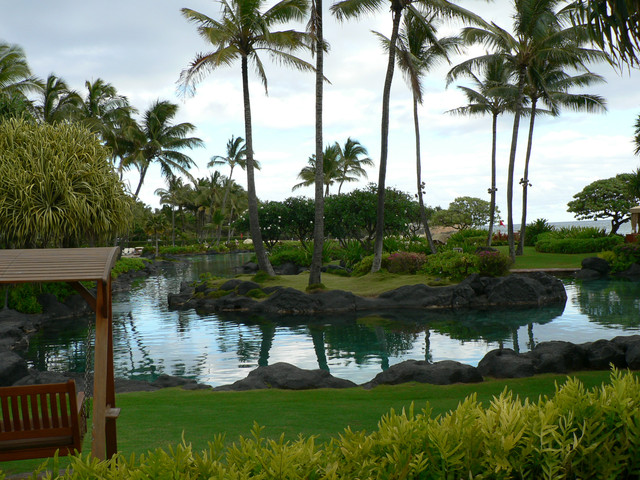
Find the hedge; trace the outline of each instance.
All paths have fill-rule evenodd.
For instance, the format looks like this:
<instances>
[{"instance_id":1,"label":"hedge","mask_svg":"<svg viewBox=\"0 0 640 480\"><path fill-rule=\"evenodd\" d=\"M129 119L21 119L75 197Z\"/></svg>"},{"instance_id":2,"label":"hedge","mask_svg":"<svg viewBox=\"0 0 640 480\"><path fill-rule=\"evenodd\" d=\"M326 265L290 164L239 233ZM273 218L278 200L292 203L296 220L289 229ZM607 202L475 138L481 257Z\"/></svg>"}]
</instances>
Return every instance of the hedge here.
<instances>
[{"instance_id":1,"label":"hedge","mask_svg":"<svg viewBox=\"0 0 640 480\"><path fill-rule=\"evenodd\" d=\"M562 253L566 254L583 253L594 253L612 249L616 246L624 242L623 238L619 236L606 236L608 237L590 238L570 238L556 239L545 237L544 239L538 240L535 246L536 251L543 253ZM540 234L539 238L544 236Z\"/></svg>"},{"instance_id":2,"label":"hedge","mask_svg":"<svg viewBox=\"0 0 640 480\"><path fill-rule=\"evenodd\" d=\"M637 478L640 473L640 384L636 375L613 370L609 383L588 391L577 379L570 379L551 397L541 397L537 402L523 401L506 390L485 407L472 396L465 398L454 411L433 418L428 404L419 414L412 407L399 413L392 410L380 420L377 431L370 433L349 430L325 444L317 444L312 437L290 441L262 438L260 426L255 426L250 437L226 446L223 436L214 436L207 450L195 453L187 442L166 450L160 449L137 456L116 455L111 460L100 462L86 455L73 458L65 473L48 474L44 478L77 479L84 478L107 479L277 479L425 479L464 478L484 479L541 478L555 479L578 478ZM50 471L59 472L54 461Z\"/></svg>"}]
</instances>

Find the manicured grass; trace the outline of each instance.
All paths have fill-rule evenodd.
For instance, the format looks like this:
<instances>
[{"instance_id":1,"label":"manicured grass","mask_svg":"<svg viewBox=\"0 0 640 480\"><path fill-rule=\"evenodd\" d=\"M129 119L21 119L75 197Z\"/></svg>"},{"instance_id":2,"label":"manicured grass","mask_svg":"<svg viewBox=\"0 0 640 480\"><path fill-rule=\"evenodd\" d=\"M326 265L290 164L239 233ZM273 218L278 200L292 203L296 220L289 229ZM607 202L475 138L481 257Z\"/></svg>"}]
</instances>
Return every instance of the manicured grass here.
<instances>
[{"instance_id":1,"label":"manicured grass","mask_svg":"<svg viewBox=\"0 0 640 480\"><path fill-rule=\"evenodd\" d=\"M515 264L511 267L514 269L541 269L564 268L581 268L581 263L584 258L596 256L597 254L593 253L573 254L567 254L545 253L536 252L535 247L524 247L524 251L522 256L517 256ZM508 255L508 246L498 246L497 249L503 253Z\"/></svg>"},{"instance_id":2,"label":"manicured grass","mask_svg":"<svg viewBox=\"0 0 640 480\"><path fill-rule=\"evenodd\" d=\"M118 449L126 455L179 443L183 437L201 451L216 434L224 434L227 442L233 442L240 436L249 436L254 422L264 427L263 436L277 438L284 433L286 439L293 440L299 435L318 437L318 441L325 442L338 435L348 426L353 430L373 431L381 417L392 408L398 411L413 404L419 411L429 402L435 417L453 409L466 397L473 394L486 406L507 387L521 398L537 400L540 395L553 395L556 383L561 384L568 378L564 375L542 375L530 378L506 380L490 380L477 384L439 386L414 383L391 386L383 386L370 390L359 388L336 390L325 389L302 391L266 390L238 392L185 391L178 389L166 389L153 392L138 392L117 395L117 402L122 411L118 424ZM16 473L35 470L42 460L31 460L18 462L7 462L0 467L6 473ZM589 388L609 380L609 372L581 372L574 375ZM86 435L84 452L90 452L90 435Z\"/></svg>"}]
</instances>

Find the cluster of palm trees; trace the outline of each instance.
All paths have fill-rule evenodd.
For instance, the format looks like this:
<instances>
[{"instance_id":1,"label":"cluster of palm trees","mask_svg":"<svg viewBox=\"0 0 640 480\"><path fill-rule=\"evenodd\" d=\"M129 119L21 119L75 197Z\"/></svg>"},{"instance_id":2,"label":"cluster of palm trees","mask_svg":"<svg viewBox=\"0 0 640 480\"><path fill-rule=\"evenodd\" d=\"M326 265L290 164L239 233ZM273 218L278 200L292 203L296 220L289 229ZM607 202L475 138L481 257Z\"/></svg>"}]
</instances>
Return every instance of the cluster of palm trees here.
<instances>
[{"instance_id":1,"label":"cluster of palm trees","mask_svg":"<svg viewBox=\"0 0 640 480\"><path fill-rule=\"evenodd\" d=\"M323 183L325 188L324 197L328 196L330 191L330 186L336 183L338 184L338 189L337 194L340 195L343 184L357 181L362 178L367 179L367 174L365 167L373 166L374 162L368 157L360 158L368 154L367 149L356 140L349 137L343 146L336 142L325 147L322 155L323 159ZM301 182L293 186L292 190L294 191L302 187L314 185L316 180L316 155L314 154L308 160L308 166L304 167L297 176Z\"/></svg>"},{"instance_id":2,"label":"cluster of palm trees","mask_svg":"<svg viewBox=\"0 0 640 480\"><path fill-rule=\"evenodd\" d=\"M378 186L377 224L372 271L380 269L384 230L385 182L387 169L390 96L395 64L403 71L413 94L416 147L417 195L424 210L417 108L422 102L421 79L435 62L449 59L448 55L467 45L481 44L488 50L485 55L467 61L450 71L449 82L466 75L480 90L466 89L470 104L457 113L491 113L494 127L494 151L492 155L492 182L489 192L495 209L495 126L498 115L508 111L514 118L508 167L507 195L509 248L511 257L515 258L513 223L513 183L520 118L528 113L530 121L525 169L520 183L523 189L523 212L522 225L526 225L527 188L531 185L528 178L534 120L540 113L558 114L561 106L595 111L604 109L604 100L595 96L570 94L569 88L586 86L602 79L587 70L587 63L608 58L602 51L586 48L590 41L601 38L602 47L610 47L617 41L629 41L629 37L600 35L594 16L589 14L598 3L612 3L607 0L580 0L570 5L560 0L522 0L515 2L513 33L493 23L489 23L468 10L446 0L339 0L330 9L340 21L389 8L392 16L392 27L389 39L379 34L388 57L382 100L381 139ZM299 176L302 182L296 186L316 184L316 224L322 221L323 197L339 176L334 174L339 145L333 144L323 150L322 134L323 56L328 46L323 36L323 14L321 0L313 0L310 11L306 0L282 0L263 11L265 0L220 0L222 12L219 20L190 9L182 9L183 15L196 25L201 36L214 47L212 51L198 55L182 73L180 79L185 92L194 93L196 84L216 69L240 62L243 91L250 226L259 265L266 273L274 274L261 241L255 190L252 130L249 84L249 64L253 66L267 91L267 77L259 54L262 50L276 60L300 70L316 70L316 152ZM437 29L441 20L456 19L468 24L457 38L438 38ZM634 21L623 24L634 43L619 57L633 64L638 43ZM276 31L272 27L309 17L307 31L286 30ZM306 48L317 58L314 66L295 55ZM317 224L314 235L314 253L321 247L323 235ZM319 265L312 264L309 284L319 282ZM630 12L636 18L637 6ZM428 226L423 222L428 237Z\"/></svg>"},{"instance_id":3,"label":"cluster of palm trees","mask_svg":"<svg viewBox=\"0 0 640 480\"><path fill-rule=\"evenodd\" d=\"M48 124L79 123L99 135L103 143L111 149L113 166L122 180L123 172L133 168L139 171L139 181L132 195L137 198L151 164L158 164L165 179L170 180L181 174L191 178L188 170L195 162L180 150L201 146L203 142L199 138L188 136L195 130L195 126L189 123L174 124L173 121L178 111L178 105L166 100L157 100L136 120L137 111L124 96L119 94L114 86L100 78L93 81L86 81L84 93L71 89L63 79L51 73L44 81L32 75L23 50L19 46L2 43L0 47L0 117L22 116L32 121Z\"/></svg>"}]
</instances>

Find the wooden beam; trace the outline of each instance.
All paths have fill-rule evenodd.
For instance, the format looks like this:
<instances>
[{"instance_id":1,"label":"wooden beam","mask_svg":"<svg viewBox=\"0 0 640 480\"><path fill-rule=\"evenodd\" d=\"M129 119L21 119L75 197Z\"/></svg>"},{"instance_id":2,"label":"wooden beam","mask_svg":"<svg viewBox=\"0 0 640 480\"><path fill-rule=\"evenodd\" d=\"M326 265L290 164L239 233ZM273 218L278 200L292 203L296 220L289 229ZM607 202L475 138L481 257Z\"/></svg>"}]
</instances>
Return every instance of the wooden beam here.
<instances>
[{"instance_id":1,"label":"wooden beam","mask_svg":"<svg viewBox=\"0 0 640 480\"><path fill-rule=\"evenodd\" d=\"M106 316L108 320L107 366L106 387L106 395L107 409L105 413L106 430L105 433L107 458L110 458L117 453L117 437L116 420L118 416L113 414L117 411L119 415L120 409L116 407L115 386L113 350L113 332L112 309L112 291L111 278L109 278L105 285L105 297L107 300L105 304L106 310Z\"/></svg>"},{"instance_id":2,"label":"wooden beam","mask_svg":"<svg viewBox=\"0 0 640 480\"><path fill-rule=\"evenodd\" d=\"M95 343L94 378L92 437L92 455L96 458L103 460L106 458L106 434L105 430L106 424L107 390L107 375L109 332L109 320L104 314L104 307L106 301L104 283L101 279L97 281L96 314Z\"/></svg>"},{"instance_id":3,"label":"wooden beam","mask_svg":"<svg viewBox=\"0 0 640 480\"><path fill-rule=\"evenodd\" d=\"M92 310L96 313L96 297L79 282L77 281L71 281L67 282L72 288L78 292L89 305Z\"/></svg>"}]
</instances>

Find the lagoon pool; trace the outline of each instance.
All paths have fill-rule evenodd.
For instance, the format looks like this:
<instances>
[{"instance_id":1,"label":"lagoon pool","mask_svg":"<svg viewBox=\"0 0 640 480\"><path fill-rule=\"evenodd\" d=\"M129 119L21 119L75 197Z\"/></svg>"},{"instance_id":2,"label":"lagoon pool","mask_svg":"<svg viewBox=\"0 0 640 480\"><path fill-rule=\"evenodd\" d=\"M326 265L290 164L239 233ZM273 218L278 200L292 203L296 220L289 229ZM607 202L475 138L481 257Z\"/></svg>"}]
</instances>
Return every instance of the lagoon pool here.
<instances>
[{"instance_id":1,"label":"lagoon pool","mask_svg":"<svg viewBox=\"0 0 640 480\"><path fill-rule=\"evenodd\" d=\"M248 256L219 255L192 257L186 261L163 267L162 274L138 281L129 291L114 293L113 303L115 372L117 377L152 380L162 373L193 378L213 386L228 384L243 378L255 367L282 361L307 369L324 368L338 377L364 383L389 366L408 359L439 361L454 360L474 365L489 351L501 346L523 352L542 341L561 340L579 343L640 333L640 283L622 281L564 282L568 297L565 305L524 310L371 312L333 316L286 316L272 317L231 314L200 314L193 310L175 311L167 309L167 294L179 292L180 282L195 280L204 272L231 275L233 266L244 262ZM28 355L29 364L39 369L83 372L85 367L87 323L79 321L70 325L63 334L43 331L32 339Z\"/></svg>"}]
</instances>

